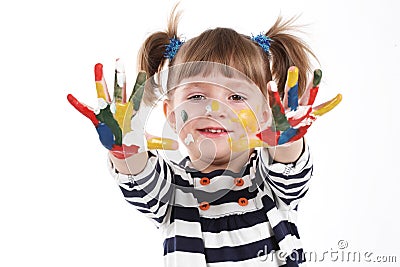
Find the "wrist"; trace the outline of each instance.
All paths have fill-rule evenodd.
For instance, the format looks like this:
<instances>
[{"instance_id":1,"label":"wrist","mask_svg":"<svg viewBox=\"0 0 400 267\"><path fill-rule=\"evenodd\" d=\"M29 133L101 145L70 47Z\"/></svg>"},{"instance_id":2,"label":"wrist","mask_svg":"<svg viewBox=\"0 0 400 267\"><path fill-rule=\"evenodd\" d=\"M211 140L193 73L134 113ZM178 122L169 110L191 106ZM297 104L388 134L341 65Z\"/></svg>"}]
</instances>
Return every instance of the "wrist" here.
<instances>
[{"instance_id":1,"label":"wrist","mask_svg":"<svg viewBox=\"0 0 400 267\"><path fill-rule=\"evenodd\" d=\"M270 155L274 161L287 164L288 163L292 163L297 161L300 156L301 156L305 148L305 142L304 137L300 139L290 143L273 147L268 149Z\"/></svg>"}]
</instances>

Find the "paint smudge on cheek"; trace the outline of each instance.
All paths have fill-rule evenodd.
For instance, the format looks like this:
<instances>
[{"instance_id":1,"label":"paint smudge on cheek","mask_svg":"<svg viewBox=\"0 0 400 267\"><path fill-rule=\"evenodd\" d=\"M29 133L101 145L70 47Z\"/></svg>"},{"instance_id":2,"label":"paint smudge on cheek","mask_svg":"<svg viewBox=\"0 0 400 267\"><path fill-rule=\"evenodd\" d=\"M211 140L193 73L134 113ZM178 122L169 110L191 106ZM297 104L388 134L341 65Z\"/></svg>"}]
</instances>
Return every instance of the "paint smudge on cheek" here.
<instances>
[{"instance_id":1,"label":"paint smudge on cheek","mask_svg":"<svg viewBox=\"0 0 400 267\"><path fill-rule=\"evenodd\" d=\"M184 143L187 145L191 144L189 143L194 143L194 139L192 135L192 134L189 133L185 139L184 138Z\"/></svg>"},{"instance_id":2,"label":"paint smudge on cheek","mask_svg":"<svg viewBox=\"0 0 400 267\"><path fill-rule=\"evenodd\" d=\"M211 110L214 111L218 111L219 107L219 102L215 100L212 100L211 106Z\"/></svg>"},{"instance_id":3,"label":"paint smudge on cheek","mask_svg":"<svg viewBox=\"0 0 400 267\"><path fill-rule=\"evenodd\" d=\"M188 120L188 115L186 111L184 110L182 110L181 113L181 117L184 123Z\"/></svg>"},{"instance_id":4,"label":"paint smudge on cheek","mask_svg":"<svg viewBox=\"0 0 400 267\"><path fill-rule=\"evenodd\" d=\"M257 132L258 128L258 121L253 111L249 109L244 109L242 110L241 110L237 113L238 119L232 119L233 122L240 122L241 124L248 132L253 133Z\"/></svg>"}]
</instances>

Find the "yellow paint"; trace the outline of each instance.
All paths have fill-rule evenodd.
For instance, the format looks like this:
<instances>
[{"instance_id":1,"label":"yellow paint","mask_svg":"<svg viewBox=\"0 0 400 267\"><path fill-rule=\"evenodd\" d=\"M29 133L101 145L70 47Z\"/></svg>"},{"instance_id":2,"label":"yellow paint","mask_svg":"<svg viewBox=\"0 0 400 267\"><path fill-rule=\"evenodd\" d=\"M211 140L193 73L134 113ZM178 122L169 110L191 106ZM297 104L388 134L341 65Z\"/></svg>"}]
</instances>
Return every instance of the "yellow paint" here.
<instances>
[{"instance_id":1,"label":"yellow paint","mask_svg":"<svg viewBox=\"0 0 400 267\"><path fill-rule=\"evenodd\" d=\"M288 72L287 83L288 87L290 88L296 85L296 84L298 80L299 73L298 72L298 68L296 67L291 67Z\"/></svg>"},{"instance_id":2,"label":"yellow paint","mask_svg":"<svg viewBox=\"0 0 400 267\"><path fill-rule=\"evenodd\" d=\"M240 122L245 129L250 133L254 133L257 132L258 128L258 122L256 117L254 113L251 109L244 109L237 112L238 119L232 119L233 122Z\"/></svg>"},{"instance_id":3,"label":"yellow paint","mask_svg":"<svg viewBox=\"0 0 400 267\"><path fill-rule=\"evenodd\" d=\"M147 147L149 150L156 149L172 150L176 150L178 147L177 142L171 139L158 137L153 137L147 140Z\"/></svg>"},{"instance_id":4,"label":"yellow paint","mask_svg":"<svg viewBox=\"0 0 400 267\"><path fill-rule=\"evenodd\" d=\"M116 110L114 116L114 117L117 121L119 125L122 130L123 135L128 132L132 130L131 127L131 120L133 113L133 106L131 102L124 103L124 104L120 102L116 102L115 104L116 106Z\"/></svg>"},{"instance_id":5,"label":"yellow paint","mask_svg":"<svg viewBox=\"0 0 400 267\"><path fill-rule=\"evenodd\" d=\"M212 112L213 111L218 111L219 107L219 102L215 100L212 100L211 105Z\"/></svg>"},{"instance_id":6,"label":"yellow paint","mask_svg":"<svg viewBox=\"0 0 400 267\"><path fill-rule=\"evenodd\" d=\"M337 95L337 96L330 100L314 108L316 109L311 113L316 116L321 116L330 111L334 108L340 103L342 99L342 95L340 94Z\"/></svg>"},{"instance_id":7,"label":"yellow paint","mask_svg":"<svg viewBox=\"0 0 400 267\"><path fill-rule=\"evenodd\" d=\"M233 140L230 138L229 137L228 141L230 144L232 152L239 152L251 149L258 147L265 147L268 145L265 143L257 138L258 139L253 139L241 138L237 140Z\"/></svg>"},{"instance_id":8,"label":"yellow paint","mask_svg":"<svg viewBox=\"0 0 400 267\"><path fill-rule=\"evenodd\" d=\"M106 95L104 89L104 88L101 82L96 82L96 86L97 96L99 98L101 98L107 101Z\"/></svg>"}]
</instances>

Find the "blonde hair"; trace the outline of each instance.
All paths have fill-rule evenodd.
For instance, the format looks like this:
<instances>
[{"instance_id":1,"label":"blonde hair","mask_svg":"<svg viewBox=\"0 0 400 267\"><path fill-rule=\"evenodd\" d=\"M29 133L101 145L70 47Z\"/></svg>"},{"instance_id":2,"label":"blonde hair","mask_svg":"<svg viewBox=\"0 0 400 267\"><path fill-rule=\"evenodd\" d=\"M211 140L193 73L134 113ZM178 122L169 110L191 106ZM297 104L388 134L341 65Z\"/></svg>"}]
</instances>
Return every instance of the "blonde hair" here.
<instances>
[{"instance_id":1,"label":"blonde hair","mask_svg":"<svg viewBox=\"0 0 400 267\"><path fill-rule=\"evenodd\" d=\"M229 66L243 73L259 87L267 98L267 83L273 79L277 83L279 94L283 97L287 75L287 71L290 66L297 66L299 70L299 97L303 94L306 87L307 77L311 70L310 56L316 58L314 54L305 42L292 33L299 28L293 24L298 17L294 17L285 21L279 16L273 26L264 34L271 39L269 53L267 53L247 35L241 34L230 28L218 28L206 30L198 36L188 40L182 45L173 59L168 62L170 67L183 63L192 62L214 62ZM178 24L181 13L176 11L176 5L169 16L167 31L154 32L145 41L138 54L138 69L146 72L148 77L152 77L151 81L152 87L160 89L160 81L155 80L153 76L161 71L167 59L164 55L165 50L171 38L179 38L178 31ZM147 90L143 100L149 104L156 99L157 91L153 90Z\"/></svg>"}]
</instances>

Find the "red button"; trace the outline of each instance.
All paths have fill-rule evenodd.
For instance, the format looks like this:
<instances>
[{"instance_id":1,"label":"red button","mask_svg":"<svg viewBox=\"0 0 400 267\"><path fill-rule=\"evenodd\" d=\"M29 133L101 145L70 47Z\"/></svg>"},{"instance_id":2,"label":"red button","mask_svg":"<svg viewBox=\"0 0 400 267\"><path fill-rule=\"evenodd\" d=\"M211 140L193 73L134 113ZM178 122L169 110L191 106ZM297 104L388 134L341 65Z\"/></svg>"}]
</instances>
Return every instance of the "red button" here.
<instances>
[{"instance_id":1,"label":"red button","mask_svg":"<svg viewBox=\"0 0 400 267\"><path fill-rule=\"evenodd\" d=\"M199 208L202 210L208 210L210 206L211 205L207 202L201 202Z\"/></svg>"},{"instance_id":2,"label":"red button","mask_svg":"<svg viewBox=\"0 0 400 267\"><path fill-rule=\"evenodd\" d=\"M235 178L235 182L234 180L236 186L243 186L244 184L244 180L241 178Z\"/></svg>"},{"instance_id":3,"label":"red button","mask_svg":"<svg viewBox=\"0 0 400 267\"><path fill-rule=\"evenodd\" d=\"M200 179L200 184L202 185L206 185L210 184L210 179L206 177L204 177Z\"/></svg>"},{"instance_id":4,"label":"red button","mask_svg":"<svg viewBox=\"0 0 400 267\"><path fill-rule=\"evenodd\" d=\"M248 204L248 200L246 198L242 197L243 198L239 198L238 203L240 206L246 206Z\"/></svg>"}]
</instances>

